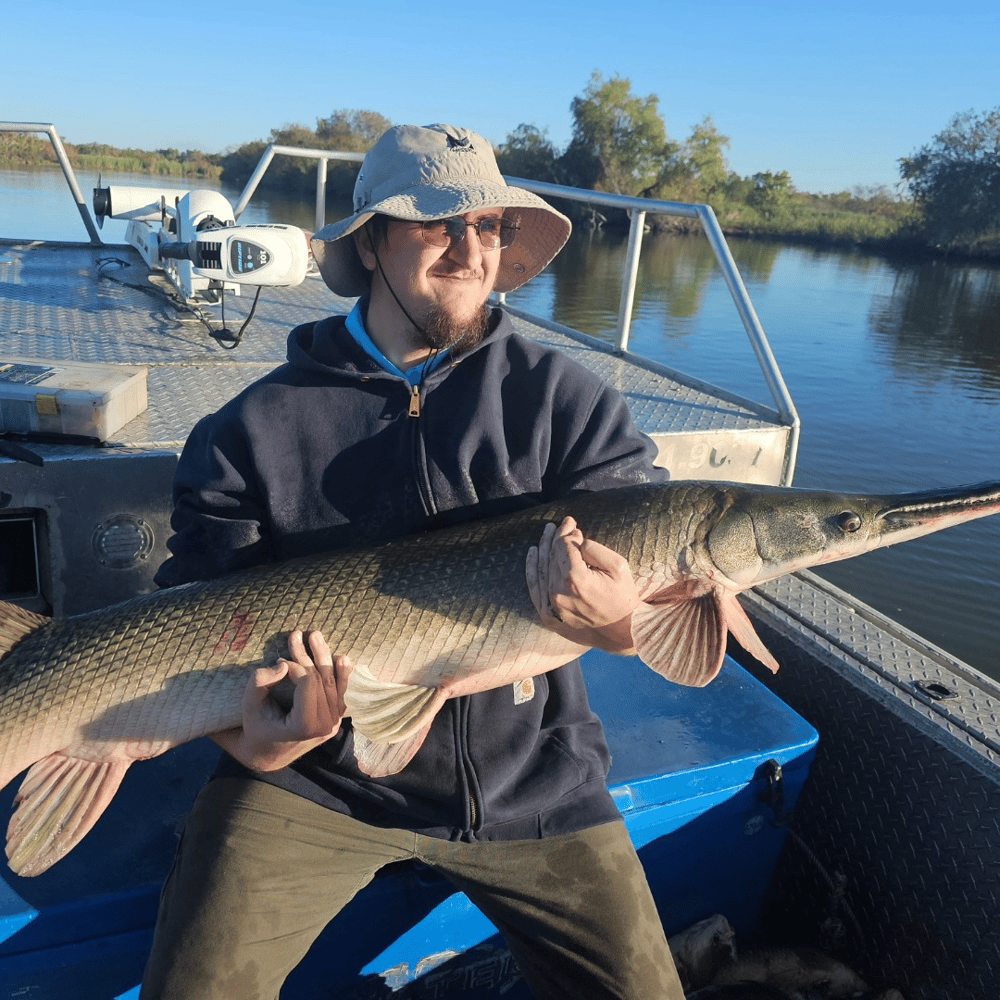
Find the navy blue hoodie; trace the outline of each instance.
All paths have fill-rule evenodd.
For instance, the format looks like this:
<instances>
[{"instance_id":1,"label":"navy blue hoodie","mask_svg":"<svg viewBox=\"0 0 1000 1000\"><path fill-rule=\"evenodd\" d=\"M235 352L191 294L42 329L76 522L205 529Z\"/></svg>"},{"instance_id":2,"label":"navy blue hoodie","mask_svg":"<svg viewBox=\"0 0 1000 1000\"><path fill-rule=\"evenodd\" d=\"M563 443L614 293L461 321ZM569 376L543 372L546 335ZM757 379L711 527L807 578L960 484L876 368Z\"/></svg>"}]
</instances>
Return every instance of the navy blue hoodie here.
<instances>
[{"instance_id":1,"label":"navy blue hoodie","mask_svg":"<svg viewBox=\"0 0 1000 1000\"><path fill-rule=\"evenodd\" d=\"M290 333L287 362L195 426L183 451L175 478L172 553L155 578L162 587L212 577L248 566L351 545L368 543L522 508L577 492L669 478L652 464L656 447L636 430L621 395L566 356L518 335L501 309L492 311L489 334L480 345L433 370L417 388L380 368L354 340L340 315L298 327ZM574 662L535 679L535 696L526 702L507 687L447 701L419 752L401 773L386 778L370 779L354 765L350 723L335 737L278 773L259 775L224 757L221 773L247 773L374 825L400 827L451 840L523 839L573 832L619 816L606 787L609 757L600 722L589 708L579 663Z\"/></svg>"}]
</instances>

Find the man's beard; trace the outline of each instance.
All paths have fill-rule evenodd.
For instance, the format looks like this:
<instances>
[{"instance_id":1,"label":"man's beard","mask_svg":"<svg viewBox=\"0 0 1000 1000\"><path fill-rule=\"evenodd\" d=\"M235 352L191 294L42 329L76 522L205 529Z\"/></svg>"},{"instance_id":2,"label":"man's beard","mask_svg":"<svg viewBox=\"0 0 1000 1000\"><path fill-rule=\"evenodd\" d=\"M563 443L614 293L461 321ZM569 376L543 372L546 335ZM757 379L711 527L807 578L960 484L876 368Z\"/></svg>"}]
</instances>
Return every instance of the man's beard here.
<instances>
[{"instance_id":1,"label":"man's beard","mask_svg":"<svg viewBox=\"0 0 1000 1000\"><path fill-rule=\"evenodd\" d=\"M474 317L466 322L457 320L442 308L436 307L431 309L425 317L421 325L421 332L428 346L439 351L451 348L459 348L463 351L467 351L478 345L484 338L488 330L490 310L486 305L480 307Z\"/></svg>"}]
</instances>

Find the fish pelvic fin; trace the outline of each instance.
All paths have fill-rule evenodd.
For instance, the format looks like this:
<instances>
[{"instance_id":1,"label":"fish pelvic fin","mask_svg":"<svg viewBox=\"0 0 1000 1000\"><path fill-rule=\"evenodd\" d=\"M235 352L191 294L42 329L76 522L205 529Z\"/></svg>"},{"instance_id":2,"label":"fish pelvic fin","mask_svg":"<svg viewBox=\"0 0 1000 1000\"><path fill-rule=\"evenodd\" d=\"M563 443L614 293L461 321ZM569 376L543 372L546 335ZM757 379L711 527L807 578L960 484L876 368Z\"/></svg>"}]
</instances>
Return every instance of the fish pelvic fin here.
<instances>
[{"instance_id":1,"label":"fish pelvic fin","mask_svg":"<svg viewBox=\"0 0 1000 1000\"><path fill-rule=\"evenodd\" d=\"M344 698L355 732L362 734L375 744L390 745L405 742L427 728L446 699L446 694L437 686L397 683L376 678L362 667L355 666L351 672Z\"/></svg>"},{"instance_id":2,"label":"fish pelvic fin","mask_svg":"<svg viewBox=\"0 0 1000 1000\"><path fill-rule=\"evenodd\" d=\"M20 641L43 625L47 623L50 619L11 603L0 601L0 659L12 650Z\"/></svg>"},{"instance_id":3,"label":"fish pelvic fin","mask_svg":"<svg viewBox=\"0 0 1000 1000\"><path fill-rule=\"evenodd\" d=\"M360 770L371 777L385 777L399 772L406 766L422 745L431 727L429 722L423 729L403 741L392 744L376 743L356 730L354 734L354 753Z\"/></svg>"},{"instance_id":4,"label":"fish pelvic fin","mask_svg":"<svg viewBox=\"0 0 1000 1000\"><path fill-rule=\"evenodd\" d=\"M73 849L90 830L112 800L131 762L127 759L91 761L57 752L36 762L27 772L16 797L16 808L7 829L6 851L10 869L22 877L33 877L43 872Z\"/></svg>"},{"instance_id":5,"label":"fish pelvic fin","mask_svg":"<svg viewBox=\"0 0 1000 1000\"><path fill-rule=\"evenodd\" d=\"M757 634L747 614L734 594L729 594L721 600L725 609L726 621L729 630L742 647L773 673L777 672L779 668L778 662L766 647Z\"/></svg>"},{"instance_id":6,"label":"fish pelvic fin","mask_svg":"<svg viewBox=\"0 0 1000 1000\"><path fill-rule=\"evenodd\" d=\"M778 664L757 635L748 617L734 594L713 589L697 597L671 596L664 600L641 603L633 614L632 633L637 653L646 664L669 680L687 686L705 686L717 676L724 660L728 633L732 634L743 647L772 671L778 670Z\"/></svg>"}]
</instances>

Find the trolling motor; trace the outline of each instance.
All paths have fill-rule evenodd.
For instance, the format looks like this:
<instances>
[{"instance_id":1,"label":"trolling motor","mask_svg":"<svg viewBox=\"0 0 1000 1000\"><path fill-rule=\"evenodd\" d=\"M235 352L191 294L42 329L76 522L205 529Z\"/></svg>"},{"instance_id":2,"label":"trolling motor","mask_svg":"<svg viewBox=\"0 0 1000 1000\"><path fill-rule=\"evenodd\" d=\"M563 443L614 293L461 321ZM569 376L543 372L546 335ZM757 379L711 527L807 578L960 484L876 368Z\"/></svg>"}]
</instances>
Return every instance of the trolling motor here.
<instances>
[{"instance_id":1,"label":"trolling motor","mask_svg":"<svg viewBox=\"0 0 1000 1000\"><path fill-rule=\"evenodd\" d=\"M202 189L182 192L141 187L99 186L94 189L94 211L101 228L106 217L128 220L126 242L138 251L149 268L162 271L186 303L219 301L225 291L239 296L241 285L293 286L304 280L309 261L309 246L305 231L294 226L271 224L237 226L231 204L220 193Z\"/></svg>"}]
</instances>

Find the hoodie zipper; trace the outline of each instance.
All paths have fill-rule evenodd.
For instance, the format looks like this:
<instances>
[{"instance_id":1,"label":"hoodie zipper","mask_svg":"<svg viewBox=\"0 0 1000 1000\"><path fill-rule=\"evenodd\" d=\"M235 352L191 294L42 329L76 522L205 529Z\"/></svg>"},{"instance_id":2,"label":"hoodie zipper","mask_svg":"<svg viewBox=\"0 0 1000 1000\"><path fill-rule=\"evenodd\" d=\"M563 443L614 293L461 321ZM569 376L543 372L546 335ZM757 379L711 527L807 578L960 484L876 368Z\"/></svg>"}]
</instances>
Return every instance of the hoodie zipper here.
<instances>
[{"instance_id":1,"label":"hoodie zipper","mask_svg":"<svg viewBox=\"0 0 1000 1000\"><path fill-rule=\"evenodd\" d=\"M456 700L456 715L455 738L456 762L466 787L466 795L468 810L468 825L463 834L473 839L480 822L482 810L475 790L478 786L476 770L470 755L468 734L470 724L469 715L472 709L470 696L464 696Z\"/></svg>"},{"instance_id":2,"label":"hoodie zipper","mask_svg":"<svg viewBox=\"0 0 1000 1000\"><path fill-rule=\"evenodd\" d=\"M429 516L437 513L427 467L423 438L423 428L421 419L422 407L420 393L420 384L411 385L407 382L409 393L408 417L412 419L410 423L413 453L414 473L417 489L425 514Z\"/></svg>"}]
</instances>

